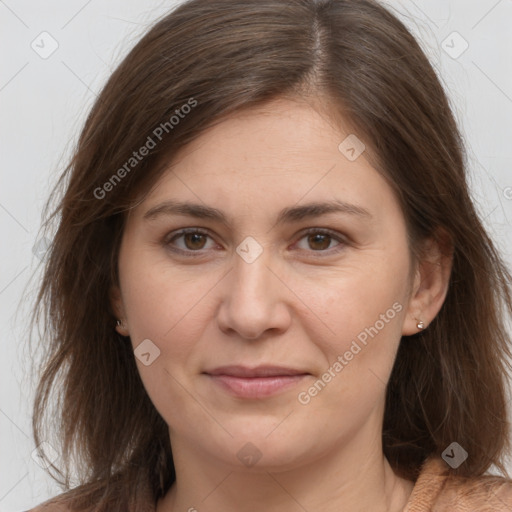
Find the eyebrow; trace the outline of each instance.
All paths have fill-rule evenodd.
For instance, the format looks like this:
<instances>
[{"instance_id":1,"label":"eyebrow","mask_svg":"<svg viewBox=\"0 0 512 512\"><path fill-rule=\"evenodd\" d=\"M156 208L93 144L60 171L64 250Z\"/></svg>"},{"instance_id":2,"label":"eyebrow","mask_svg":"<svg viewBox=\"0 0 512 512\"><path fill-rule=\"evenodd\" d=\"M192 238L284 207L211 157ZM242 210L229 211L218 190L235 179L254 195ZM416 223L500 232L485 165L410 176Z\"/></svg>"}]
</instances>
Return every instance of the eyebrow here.
<instances>
[{"instance_id":1,"label":"eyebrow","mask_svg":"<svg viewBox=\"0 0 512 512\"><path fill-rule=\"evenodd\" d=\"M335 213L340 213L369 219L373 218L372 214L366 209L360 206L339 200L334 200L325 202L314 202L299 206L288 207L281 210L278 215L276 225L297 222L302 220L315 218L323 215ZM146 220L152 220L163 215L167 216L178 215L182 215L202 219L210 219L221 223L229 227L230 224L225 214L220 210L212 207L185 201L181 202L172 200L168 200L149 209L142 217Z\"/></svg>"}]
</instances>

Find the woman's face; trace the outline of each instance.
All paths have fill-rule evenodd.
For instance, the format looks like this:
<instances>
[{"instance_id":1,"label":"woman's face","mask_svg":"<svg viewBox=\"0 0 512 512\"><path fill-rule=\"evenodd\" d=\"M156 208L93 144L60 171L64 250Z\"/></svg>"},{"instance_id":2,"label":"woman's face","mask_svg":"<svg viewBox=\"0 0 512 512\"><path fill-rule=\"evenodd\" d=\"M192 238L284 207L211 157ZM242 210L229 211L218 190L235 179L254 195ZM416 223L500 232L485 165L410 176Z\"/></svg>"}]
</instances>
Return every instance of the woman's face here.
<instances>
[{"instance_id":1,"label":"woman's face","mask_svg":"<svg viewBox=\"0 0 512 512\"><path fill-rule=\"evenodd\" d=\"M231 117L204 133L180 153L147 197L129 214L119 256L120 292L115 304L131 338L140 375L152 401L169 426L173 451L198 454L229 466L290 467L341 450L360 458L380 448L385 390L402 334L415 322L411 303L410 261L404 217L390 186L369 164L353 136L340 145L352 131L336 129L308 105L282 99Z\"/></svg>"}]
</instances>

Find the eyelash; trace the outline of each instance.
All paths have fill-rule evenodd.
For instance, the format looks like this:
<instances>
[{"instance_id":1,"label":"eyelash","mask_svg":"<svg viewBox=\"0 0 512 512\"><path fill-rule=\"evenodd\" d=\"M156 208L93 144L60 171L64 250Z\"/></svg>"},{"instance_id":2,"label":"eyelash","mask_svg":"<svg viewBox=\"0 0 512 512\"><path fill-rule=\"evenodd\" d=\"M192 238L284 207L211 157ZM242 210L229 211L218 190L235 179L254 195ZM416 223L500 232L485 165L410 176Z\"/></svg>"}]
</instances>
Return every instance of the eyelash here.
<instances>
[{"instance_id":1,"label":"eyelash","mask_svg":"<svg viewBox=\"0 0 512 512\"><path fill-rule=\"evenodd\" d=\"M177 232L173 232L165 236L163 241L163 245L174 253L182 254L188 257L200 257L204 256L203 250L185 250L174 247L171 244L177 239L188 234L197 234L206 236L212 239L211 235L206 231L200 228L190 228L186 229L183 229ZM311 234L327 235L328 237L340 243L333 248L324 250L313 250L305 251L315 253L319 257L324 257L325 254L330 255L340 252L347 244L347 240L339 234L331 230L319 228L310 228L303 232L302 232L299 241Z\"/></svg>"}]
</instances>

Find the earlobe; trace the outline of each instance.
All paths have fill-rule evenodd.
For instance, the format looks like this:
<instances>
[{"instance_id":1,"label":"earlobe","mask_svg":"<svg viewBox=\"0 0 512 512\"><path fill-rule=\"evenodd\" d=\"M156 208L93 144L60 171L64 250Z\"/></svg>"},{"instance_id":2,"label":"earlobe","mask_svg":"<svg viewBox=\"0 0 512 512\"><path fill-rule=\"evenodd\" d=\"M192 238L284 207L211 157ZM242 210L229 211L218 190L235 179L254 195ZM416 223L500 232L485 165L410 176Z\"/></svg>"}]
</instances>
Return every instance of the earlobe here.
<instances>
[{"instance_id":1,"label":"earlobe","mask_svg":"<svg viewBox=\"0 0 512 512\"><path fill-rule=\"evenodd\" d=\"M115 329L120 335L124 336L128 336L129 334L128 328L125 325L123 320L117 320L116 323Z\"/></svg>"},{"instance_id":2,"label":"earlobe","mask_svg":"<svg viewBox=\"0 0 512 512\"><path fill-rule=\"evenodd\" d=\"M422 257L417 266L406 318L402 330L402 335L409 336L425 330L439 312L447 295L451 273L453 254L452 246L447 234L438 233L436 237L429 238L423 245Z\"/></svg>"},{"instance_id":3,"label":"earlobe","mask_svg":"<svg viewBox=\"0 0 512 512\"><path fill-rule=\"evenodd\" d=\"M426 328L425 324L424 324L423 320L419 320L418 318L417 328L420 330L422 330Z\"/></svg>"}]
</instances>

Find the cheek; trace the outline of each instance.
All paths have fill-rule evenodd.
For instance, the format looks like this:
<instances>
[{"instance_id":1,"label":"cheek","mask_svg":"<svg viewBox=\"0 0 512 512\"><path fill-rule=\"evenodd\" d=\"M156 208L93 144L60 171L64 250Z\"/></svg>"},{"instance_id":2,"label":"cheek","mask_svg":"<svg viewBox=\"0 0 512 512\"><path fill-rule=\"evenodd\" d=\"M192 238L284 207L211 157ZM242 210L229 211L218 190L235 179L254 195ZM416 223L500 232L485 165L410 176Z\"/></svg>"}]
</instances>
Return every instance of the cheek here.
<instances>
[{"instance_id":1,"label":"cheek","mask_svg":"<svg viewBox=\"0 0 512 512\"><path fill-rule=\"evenodd\" d=\"M408 261L404 258L400 261L382 257L377 259L369 258L330 272L321 276L295 278L293 288L309 311L304 317L310 319L309 326L322 338L329 339L335 351L343 350L349 342L363 332L361 338L364 342L364 333L374 325L385 338L388 333L393 340L400 335L402 318L406 308L408 285L407 277Z\"/></svg>"},{"instance_id":2,"label":"cheek","mask_svg":"<svg viewBox=\"0 0 512 512\"><path fill-rule=\"evenodd\" d=\"M153 404L169 425L186 424L186 418L174 417L174 411L189 411L192 416L201 417L201 409L193 412L189 409L194 406L187 391L190 387L187 381L188 373L191 369L192 356L206 319L200 317L204 312L205 302L201 302L214 283L209 283L209 279L193 279L189 273L172 269L169 265L146 260L140 255L130 261L125 260L123 287L123 296L130 332L130 337L135 354L137 367L144 386ZM150 354L149 362L137 357L138 347L142 347L144 342L149 347L143 351Z\"/></svg>"},{"instance_id":3,"label":"cheek","mask_svg":"<svg viewBox=\"0 0 512 512\"><path fill-rule=\"evenodd\" d=\"M336 417L346 407L355 412L360 409L361 418L381 399L391 372L400 340L408 292L408 257L406 251L390 251L388 256L380 252L367 258L362 258L341 270L334 272L325 280L302 281L302 286L295 289L316 315L308 314L303 317L306 321L302 324L308 339L313 341L321 353L324 367L319 368L319 382L311 388L303 389L301 404L310 401L315 403L314 407ZM329 407L330 403L339 405L339 409Z\"/></svg>"},{"instance_id":4,"label":"cheek","mask_svg":"<svg viewBox=\"0 0 512 512\"><path fill-rule=\"evenodd\" d=\"M212 301L212 290L224 274L223 269L215 268L208 272L203 270L199 275L197 268L186 268L170 265L168 261L161 257L156 258L149 250L145 255L142 251L134 257L124 260L124 280L122 280L123 298L133 347L137 355L137 348L143 341L148 339L157 347L158 357L152 365L147 367L137 362L141 376L150 394L159 392L159 388L166 387L171 374L182 383L189 372L194 372L197 365L197 354L198 343L204 336L204 330L210 323L215 310ZM173 388L166 391L175 393L180 390Z\"/></svg>"},{"instance_id":5,"label":"cheek","mask_svg":"<svg viewBox=\"0 0 512 512\"><path fill-rule=\"evenodd\" d=\"M312 320L307 328L309 339L314 341L322 356L323 365L319 367L317 375L305 386L298 390L297 407L309 417L323 417L326 425L326 435L348 435L362 425L372 413L383 407L386 387L395 359L401 336L401 326L405 309L402 303L396 299L397 293L387 293L369 294L367 289L356 288L357 292L348 293L341 288L323 296L321 300L332 309L321 319L330 327L329 331L316 320ZM339 430L340 420L344 423L343 429ZM339 308L340 302L344 307Z\"/></svg>"},{"instance_id":6,"label":"cheek","mask_svg":"<svg viewBox=\"0 0 512 512\"><path fill-rule=\"evenodd\" d=\"M194 304L208 289L208 284L205 279L194 277L193 270L183 270L178 267L171 265L164 252L160 253L151 248L140 250L131 250L128 241L126 253L122 253L120 259L120 274L124 304L129 323L131 335L136 338L153 336L157 338L162 338L172 331L186 315L188 311L192 312Z\"/></svg>"}]
</instances>

